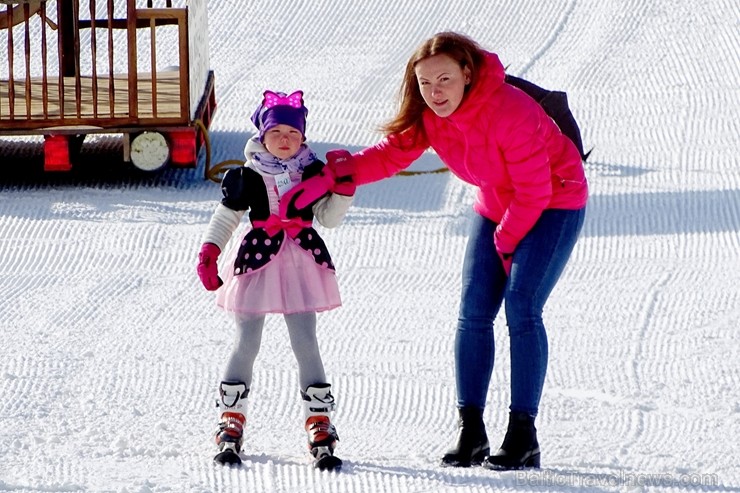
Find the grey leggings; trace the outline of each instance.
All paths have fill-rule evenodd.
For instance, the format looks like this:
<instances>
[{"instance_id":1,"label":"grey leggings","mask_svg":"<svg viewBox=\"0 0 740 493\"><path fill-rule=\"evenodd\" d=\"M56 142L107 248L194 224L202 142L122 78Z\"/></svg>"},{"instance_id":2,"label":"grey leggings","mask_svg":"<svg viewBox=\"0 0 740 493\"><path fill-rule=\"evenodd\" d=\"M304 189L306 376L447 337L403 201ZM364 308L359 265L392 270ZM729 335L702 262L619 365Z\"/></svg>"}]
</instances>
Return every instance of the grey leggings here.
<instances>
[{"instance_id":1,"label":"grey leggings","mask_svg":"<svg viewBox=\"0 0 740 493\"><path fill-rule=\"evenodd\" d=\"M316 336L316 312L311 312L284 315L288 330L292 349L298 364L298 373L300 388L305 390L308 386L318 383L326 383L326 378ZM236 314L235 318L236 324L236 338L223 375L223 381L240 381L246 383L247 389L251 387L254 363L260 348L263 327L265 319L265 315L253 315L249 316Z\"/></svg>"}]
</instances>

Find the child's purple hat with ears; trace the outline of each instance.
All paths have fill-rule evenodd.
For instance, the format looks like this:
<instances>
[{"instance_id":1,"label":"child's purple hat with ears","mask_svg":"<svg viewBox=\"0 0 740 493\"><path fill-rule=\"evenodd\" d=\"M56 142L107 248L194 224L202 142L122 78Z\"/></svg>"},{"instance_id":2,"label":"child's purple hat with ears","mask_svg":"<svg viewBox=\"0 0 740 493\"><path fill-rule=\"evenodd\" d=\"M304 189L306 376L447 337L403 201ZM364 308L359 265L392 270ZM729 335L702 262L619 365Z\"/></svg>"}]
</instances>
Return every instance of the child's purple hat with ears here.
<instances>
[{"instance_id":1,"label":"child's purple hat with ears","mask_svg":"<svg viewBox=\"0 0 740 493\"><path fill-rule=\"evenodd\" d=\"M280 124L288 125L300 131L305 138L306 119L308 112L307 108L303 105L303 92L299 90L287 95L282 92L275 92L268 90L263 93L263 100L252 116L251 120L259 131L259 140L263 141L264 135L268 130Z\"/></svg>"}]
</instances>

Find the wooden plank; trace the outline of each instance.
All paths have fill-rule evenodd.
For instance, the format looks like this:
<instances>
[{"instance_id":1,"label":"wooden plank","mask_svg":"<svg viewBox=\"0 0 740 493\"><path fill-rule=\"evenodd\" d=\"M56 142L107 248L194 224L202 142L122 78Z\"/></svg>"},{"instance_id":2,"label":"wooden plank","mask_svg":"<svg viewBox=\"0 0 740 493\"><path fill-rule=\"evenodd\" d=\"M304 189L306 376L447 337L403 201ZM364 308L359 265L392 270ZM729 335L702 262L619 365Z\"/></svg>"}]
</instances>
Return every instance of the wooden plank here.
<instances>
[{"instance_id":1,"label":"wooden plank","mask_svg":"<svg viewBox=\"0 0 740 493\"><path fill-rule=\"evenodd\" d=\"M182 95L181 102L181 111L184 115L188 113L190 98L189 75L190 71L189 64L188 29L186 11L181 11L182 15L179 20L179 32L180 84L180 90Z\"/></svg>"},{"instance_id":2,"label":"wooden plank","mask_svg":"<svg viewBox=\"0 0 740 493\"><path fill-rule=\"evenodd\" d=\"M171 19L176 19L178 22L182 19L186 19L187 15L186 9L168 8L161 9L154 8L150 9L140 9L136 10L136 17L139 19L143 19L147 20L152 19L158 20Z\"/></svg>"},{"instance_id":3,"label":"wooden plank","mask_svg":"<svg viewBox=\"0 0 740 493\"><path fill-rule=\"evenodd\" d=\"M57 95L59 99L61 108L65 109L64 92L65 94L64 82L65 70L68 70L69 61L73 57L65 55L64 48L69 45L69 42L65 42L67 35L67 31L65 27L69 16L64 13L65 2L57 2L57 17L60 27L57 31L57 55L61 69L57 77ZM58 118L62 119L66 118L63 112ZM51 94L49 98L53 97Z\"/></svg>"},{"instance_id":4,"label":"wooden plank","mask_svg":"<svg viewBox=\"0 0 740 493\"><path fill-rule=\"evenodd\" d=\"M24 21L24 32L25 36L24 43L24 47L26 72L25 82L27 87L25 91L25 102L26 112L30 111L30 89L28 86L30 85L31 77L30 69L31 63L30 27L29 23L30 9L30 4L24 4L23 7L25 20Z\"/></svg>"},{"instance_id":5,"label":"wooden plank","mask_svg":"<svg viewBox=\"0 0 740 493\"><path fill-rule=\"evenodd\" d=\"M14 48L13 29L8 29L7 36L8 48L7 46L8 60L8 71L9 75L8 94L8 114L13 115L15 114L15 104L14 71ZM7 10L8 22L12 22L12 17L10 9Z\"/></svg>"},{"instance_id":6,"label":"wooden plank","mask_svg":"<svg viewBox=\"0 0 740 493\"><path fill-rule=\"evenodd\" d=\"M78 75L81 74L81 55L80 36L78 23L79 17L79 0L73 0L73 12L72 16L73 34L73 45L74 67L74 75ZM81 84L79 77L75 77L75 97L77 105L75 109L77 118L81 118Z\"/></svg>"},{"instance_id":7,"label":"wooden plank","mask_svg":"<svg viewBox=\"0 0 740 493\"><path fill-rule=\"evenodd\" d=\"M97 35L95 19L96 9L96 5L95 0L89 0L89 6L91 19L93 19L90 35L90 49L92 72L92 96L94 104L93 109L94 116L97 117L98 113L98 107L97 103L98 99L98 86L97 63ZM79 27L79 20L78 22L78 29Z\"/></svg>"},{"instance_id":8,"label":"wooden plank","mask_svg":"<svg viewBox=\"0 0 740 493\"><path fill-rule=\"evenodd\" d=\"M138 68L137 63L137 34L136 30L137 14L136 4L135 0L127 0L127 16L128 26L127 33L128 67L128 86L129 110L131 117L135 118L138 116L137 97L136 93Z\"/></svg>"},{"instance_id":9,"label":"wooden plank","mask_svg":"<svg viewBox=\"0 0 740 493\"><path fill-rule=\"evenodd\" d=\"M127 19L110 19L112 28L117 29L127 29L129 24ZM175 25L178 23L178 19L170 17L165 19L155 19L155 26ZM84 19L80 19L78 22L80 29L92 28L93 20ZM138 19L136 23L136 28L139 29L148 27L150 22L148 19ZM95 23L99 25L103 23L108 23L108 19L96 19Z\"/></svg>"},{"instance_id":10,"label":"wooden plank","mask_svg":"<svg viewBox=\"0 0 740 493\"><path fill-rule=\"evenodd\" d=\"M80 97L78 101L75 94L75 82L73 77L64 78L63 84L64 90L61 94L50 91L44 108L43 87L43 78L31 79L30 118L20 117L10 120L10 104L24 100L27 90L25 81L13 81L16 97L9 99L10 81L0 81L0 129L38 128L41 126L90 124L102 127L111 126L119 126L133 122L152 124L165 121L177 124L187 124L189 120L188 112L182 110L180 74L177 70L156 73L157 86L156 97L153 93L152 84L153 77L151 73L137 74L136 103L136 111L133 115L129 111L129 76L123 73L111 78L113 94L109 94L111 85L99 84L97 88L97 100L93 95L94 82L91 76L80 77ZM152 110L154 98L158 102L156 116ZM108 75L100 77L108 81Z\"/></svg>"},{"instance_id":11,"label":"wooden plank","mask_svg":"<svg viewBox=\"0 0 740 493\"><path fill-rule=\"evenodd\" d=\"M150 19L150 67L157 67L156 53L157 39L157 32L155 26L154 19ZM153 72L151 81L152 87L152 107L153 115L156 119L158 110L157 91L157 81L156 72Z\"/></svg>"},{"instance_id":12,"label":"wooden plank","mask_svg":"<svg viewBox=\"0 0 740 493\"><path fill-rule=\"evenodd\" d=\"M107 5L107 11L108 19L107 23L108 45L108 79L109 107L110 108L109 117L112 118L115 116L113 112L114 106L114 98L115 94L113 78L114 70L114 42L113 33L112 16L114 11L113 0L108 0Z\"/></svg>"},{"instance_id":13,"label":"wooden plank","mask_svg":"<svg viewBox=\"0 0 740 493\"><path fill-rule=\"evenodd\" d=\"M42 21L41 23L42 35L41 51L42 55L42 102L44 118L48 118L48 90L49 86L48 73L48 62L47 39L47 23L46 4L44 1L42 4L40 13Z\"/></svg>"}]
</instances>

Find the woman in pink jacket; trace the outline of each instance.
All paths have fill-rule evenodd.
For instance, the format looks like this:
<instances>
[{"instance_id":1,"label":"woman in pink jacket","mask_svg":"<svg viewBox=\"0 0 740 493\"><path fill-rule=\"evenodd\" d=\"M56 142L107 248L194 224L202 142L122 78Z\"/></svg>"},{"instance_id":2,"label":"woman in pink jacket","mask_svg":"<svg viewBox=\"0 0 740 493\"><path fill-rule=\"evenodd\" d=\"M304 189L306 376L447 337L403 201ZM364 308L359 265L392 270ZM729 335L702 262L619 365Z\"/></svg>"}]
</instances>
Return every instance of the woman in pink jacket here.
<instances>
[{"instance_id":1,"label":"woman in pink jacket","mask_svg":"<svg viewBox=\"0 0 740 493\"><path fill-rule=\"evenodd\" d=\"M392 176L409 165L431 146L453 174L478 188L474 218L463 267L461 303L455 341L455 362L459 427L456 444L442 459L443 465L464 466L481 463L490 469L515 469L540 466L540 454L534 423L542 392L548 357L548 342L542 318L543 306L563 271L583 224L588 193L581 154L535 101L520 90L504 82L505 71L496 54L483 50L474 40L456 33L446 32L435 35L420 46L408 61L400 94L400 107L396 116L384 127L387 136L379 143L352 156L358 185ZM511 352L511 398L508 429L500 448L491 455L482 415L494 362L493 322L504 300Z\"/></svg>"}]
</instances>

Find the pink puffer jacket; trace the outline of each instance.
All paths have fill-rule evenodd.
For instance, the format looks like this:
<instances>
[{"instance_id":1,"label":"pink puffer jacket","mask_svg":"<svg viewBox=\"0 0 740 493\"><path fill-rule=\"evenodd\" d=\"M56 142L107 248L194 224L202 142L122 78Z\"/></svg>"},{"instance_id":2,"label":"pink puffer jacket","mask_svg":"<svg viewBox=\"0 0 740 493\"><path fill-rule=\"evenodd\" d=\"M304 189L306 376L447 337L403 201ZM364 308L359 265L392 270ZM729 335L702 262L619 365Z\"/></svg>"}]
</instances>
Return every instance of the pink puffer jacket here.
<instances>
[{"instance_id":1,"label":"pink puffer jacket","mask_svg":"<svg viewBox=\"0 0 740 493\"><path fill-rule=\"evenodd\" d=\"M377 144L355 154L357 184L364 184L388 177L406 168L430 146L451 171L462 180L479 188L474 210L498 224L496 243L500 251L513 252L520 241L534 225L544 209L579 209L585 206L588 196L588 188L580 155L575 146L559 129L536 102L519 89L504 83L505 71L497 55L488 52L478 80L453 114L445 118L439 117L427 107L423 116L425 135L414 140L411 132L390 135Z\"/></svg>"}]
</instances>

